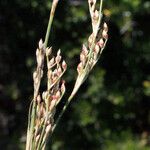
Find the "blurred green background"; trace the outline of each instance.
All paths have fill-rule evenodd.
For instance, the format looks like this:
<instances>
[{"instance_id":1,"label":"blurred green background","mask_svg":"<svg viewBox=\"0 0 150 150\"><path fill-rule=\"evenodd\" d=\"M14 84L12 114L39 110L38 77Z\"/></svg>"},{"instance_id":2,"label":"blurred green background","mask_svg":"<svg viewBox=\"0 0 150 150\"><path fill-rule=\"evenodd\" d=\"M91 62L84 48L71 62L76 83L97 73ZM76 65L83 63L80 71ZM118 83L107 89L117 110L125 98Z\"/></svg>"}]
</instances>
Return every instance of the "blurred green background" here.
<instances>
[{"instance_id":1,"label":"blurred green background","mask_svg":"<svg viewBox=\"0 0 150 150\"><path fill-rule=\"evenodd\" d=\"M49 144L49 150L146 150L150 149L150 29L150 1L146 0L104 0L104 5L103 9L104 15L104 20L109 24L109 40L101 58L87 80L81 88L73 101L64 115ZM25 145L25 141L27 122L27 117L29 104L32 98L33 88L32 77L32 73L36 66L35 52L39 39L44 37L49 16L49 12L51 4L51 0L1 0L0 3L0 150L23 150ZM60 0L57 10L53 26L53 30L50 39L49 45L52 45L55 53L58 48L62 48L62 54L68 64L68 69L64 77L67 84L67 93L70 93L76 77L76 67L79 61L79 55L82 44L87 39L91 32L90 18L88 10L87 0ZM66 95L62 103L58 106L58 110L62 108Z\"/></svg>"}]
</instances>

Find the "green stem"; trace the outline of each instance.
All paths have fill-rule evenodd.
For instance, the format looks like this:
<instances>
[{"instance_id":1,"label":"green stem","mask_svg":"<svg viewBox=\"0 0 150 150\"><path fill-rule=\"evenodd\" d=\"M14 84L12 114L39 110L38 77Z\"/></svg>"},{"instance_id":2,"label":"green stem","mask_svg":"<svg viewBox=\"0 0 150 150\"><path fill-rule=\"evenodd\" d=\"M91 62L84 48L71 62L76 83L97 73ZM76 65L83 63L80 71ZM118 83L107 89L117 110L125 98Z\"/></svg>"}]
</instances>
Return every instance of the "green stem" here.
<instances>
[{"instance_id":1,"label":"green stem","mask_svg":"<svg viewBox=\"0 0 150 150\"><path fill-rule=\"evenodd\" d=\"M30 130L31 128L30 135L30 143L29 147L32 149L33 149L34 145L34 139L33 141L34 133L34 128L35 122L36 108L36 103L34 98L33 103L32 111L31 118L31 125ZM31 146L32 147L30 147L30 146Z\"/></svg>"},{"instance_id":2,"label":"green stem","mask_svg":"<svg viewBox=\"0 0 150 150\"><path fill-rule=\"evenodd\" d=\"M103 0L100 0L100 7L99 11L101 14L103 5Z\"/></svg>"},{"instance_id":3,"label":"green stem","mask_svg":"<svg viewBox=\"0 0 150 150\"><path fill-rule=\"evenodd\" d=\"M45 47L47 47L50 34L51 29L54 16L55 12L57 6L58 0L53 0L52 4L52 8L51 8L49 20L46 33L44 44L45 44Z\"/></svg>"},{"instance_id":4,"label":"green stem","mask_svg":"<svg viewBox=\"0 0 150 150\"><path fill-rule=\"evenodd\" d=\"M46 128L47 116L45 119L45 123L44 123L41 135L38 143L37 150L41 150L39 149L43 147L42 146L41 144L44 136L44 133Z\"/></svg>"}]
</instances>

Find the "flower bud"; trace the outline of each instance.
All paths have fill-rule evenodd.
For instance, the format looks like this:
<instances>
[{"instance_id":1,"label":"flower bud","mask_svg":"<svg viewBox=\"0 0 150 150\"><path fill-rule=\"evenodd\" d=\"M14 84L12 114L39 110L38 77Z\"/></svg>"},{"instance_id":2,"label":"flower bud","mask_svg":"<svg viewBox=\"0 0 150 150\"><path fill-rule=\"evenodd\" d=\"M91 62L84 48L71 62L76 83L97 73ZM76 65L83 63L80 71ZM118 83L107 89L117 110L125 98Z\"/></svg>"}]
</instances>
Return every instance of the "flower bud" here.
<instances>
[{"instance_id":1,"label":"flower bud","mask_svg":"<svg viewBox=\"0 0 150 150\"><path fill-rule=\"evenodd\" d=\"M47 96L47 92L43 92L42 95L42 99L45 100Z\"/></svg>"},{"instance_id":2,"label":"flower bud","mask_svg":"<svg viewBox=\"0 0 150 150\"><path fill-rule=\"evenodd\" d=\"M94 50L98 55L100 48L98 44L96 44Z\"/></svg>"},{"instance_id":3,"label":"flower bud","mask_svg":"<svg viewBox=\"0 0 150 150\"><path fill-rule=\"evenodd\" d=\"M52 69L51 68L55 62L54 58L52 58L48 63L48 69Z\"/></svg>"},{"instance_id":4,"label":"flower bud","mask_svg":"<svg viewBox=\"0 0 150 150\"><path fill-rule=\"evenodd\" d=\"M57 100L53 99L53 96L49 107L49 111L51 112L55 106L56 105L56 101Z\"/></svg>"},{"instance_id":5,"label":"flower bud","mask_svg":"<svg viewBox=\"0 0 150 150\"><path fill-rule=\"evenodd\" d=\"M43 49L44 48L44 44L42 40L43 39L40 39L39 44L39 49Z\"/></svg>"},{"instance_id":6,"label":"flower bud","mask_svg":"<svg viewBox=\"0 0 150 150\"><path fill-rule=\"evenodd\" d=\"M36 57L38 57L40 52L40 50L38 49L36 49Z\"/></svg>"},{"instance_id":7,"label":"flower bud","mask_svg":"<svg viewBox=\"0 0 150 150\"><path fill-rule=\"evenodd\" d=\"M108 35L106 31L104 29L102 32L102 36L104 39L108 39Z\"/></svg>"},{"instance_id":8,"label":"flower bud","mask_svg":"<svg viewBox=\"0 0 150 150\"><path fill-rule=\"evenodd\" d=\"M47 134L51 129L51 124L49 124L46 128L45 130Z\"/></svg>"},{"instance_id":9,"label":"flower bud","mask_svg":"<svg viewBox=\"0 0 150 150\"><path fill-rule=\"evenodd\" d=\"M93 18L96 22L99 18L99 13L96 9L95 12L93 14Z\"/></svg>"},{"instance_id":10,"label":"flower bud","mask_svg":"<svg viewBox=\"0 0 150 150\"><path fill-rule=\"evenodd\" d=\"M43 64L43 56L41 55L40 54L37 58L37 63L38 67L41 67Z\"/></svg>"},{"instance_id":11,"label":"flower bud","mask_svg":"<svg viewBox=\"0 0 150 150\"><path fill-rule=\"evenodd\" d=\"M65 61L63 59L62 65L62 67L65 71L67 69L67 65Z\"/></svg>"},{"instance_id":12,"label":"flower bud","mask_svg":"<svg viewBox=\"0 0 150 150\"><path fill-rule=\"evenodd\" d=\"M37 97L37 102L40 103L41 101L41 96L39 94Z\"/></svg>"},{"instance_id":13,"label":"flower bud","mask_svg":"<svg viewBox=\"0 0 150 150\"><path fill-rule=\"evenodd\" d=\"M56 95L57 100L60 98L61 94L59 90L57 91L55 97Z\"/></svg>"},{"instance_id":14,"label":"flower bud","mask_svg":"<svg viewBox=\"0 0 150 150\"><path fill-rule=\"evenodd\" d=\"M91 34L88 39L88 43L90 47L91 46L93 41L93 34Z\"/></svg>"},{"instance_id":15,"label":"flower bud","mask_svg":"<svg viewBox=\"0 0 150 150\"><path fill-rule=\"evenodd\" d=\"M98 44L100 47L101 48L105 47L104 46L104 40L101 38L98 43Z\"/></svg>"},{"instance_id":16,"label":"flower bud","mask_svg":"<svg viewBox=\"0 0 150 150\"><path fill-rule=\"evenodd\" d=\"M66 92L65 91L65 81L63 80L60 88L62 93Z\"/></svg>"},{"instance_id":17,"label":"flower bud","mask_svg":"<svg viewBox=\"0 0 150 150\"><path fill-rule=\"evenodd\" d=\"M87 48L83 43L82 49L82 53L86 56L88 55L88 52Z\"/></svg>"},{"instance_id":18,"label":"flower bud","mask_svg":"<svg viewBox=\"0 0 150 150\"><path fill-rule=\"evenodd\" d=\"M84 54L82 52L80 55L80 61L84 63L86 59Z\"/></svg>"},{"instance_id":19,"label":"flower bud","mask_svg":"<svg viewBox=\"0 0 150 150\"><path fill-rule=\"evenodd\" d=\"M55 59L56 63L59 64L61 60L61 56L59 55L57 55Z\"/></svg>"},{"instance_id":20,"label":"flower bud","mask_svg":"<svg viewBox=\"0 0 150 150\"><path fill-rule=\"evenodd\" d=\"M40 106L39 117L41 118L44 114L45 111L44 110L43 101Z\"/></svg>"},{"instance_id":21,"label":"flower bud","mask_svg":"<svg viewBox=\"0 0 150 150\"><path fill-rule=\"evenodd\" d=\"M108 32L108 27L106 23L104 21L104 23L103 27L106 32Z\"/></svg>"},{"instance_id":22,"label":"flower bud","mask_svg":"<svg viewBox=\"0 0 150 150\"><path fill-rule=\"evenodd\" d=\"M83 67L83 66L82 62L80 62L77 67L78 74L79 73L82 71Z\"/></svg>"},{"instance_id":23,"label":"flower bud","mask_svg":"<svg viewBox=\"0 0 150 150\"><path fill-rule=\"evenodd\" d=\"M56 102L57 99L56 95L52 95L52 100L55 100Z\"/></svg>"},{"instance_id":24,"label":"flower bud","mask_svg":"<svg viewBox=\"0 0 150 150\"><path fill-rule=\"evenodd\" d=\"M52 51L52 47L48 48L46 48L46 56L50 56L50 55Z\"/></svg>"},{"instance_id":25,"label":"flower bud","mask_svg":"<svg viewBox=\"0 0 150 150\"><path fill-rule=\"evenodd\" d=\"M59 77L62 73L62 70L60 66L57 70L57 74Z\"/></svg>"},{"instance_id":26,"label":"flower bud","mask_svg":"<svg viewBox=\"0 0 150 150\"><path fill-rule=\"evenodd\" d=\"M57 56L61 54L61 50L59 49L57 53Z\"/></svg>"},{"instance_id":27,"label":"flower bud","mask_svg":"<svg viewBox=\"0 0 150 150\"><path fill-rule=\"evenodd\" d=\"M34 71L33 76L34 81L37 77L37 71Z\"/></svg>"},{"instance_id":28,"label":"flower bud","mask_svg":"<svg viewBox=\"0 0 150 150\"><path fill-rule=\"evenodd\" d=\"M52 76L55 77L57 76L57 69L56 69L52 72Z\"/></svg>"}]
</instances>

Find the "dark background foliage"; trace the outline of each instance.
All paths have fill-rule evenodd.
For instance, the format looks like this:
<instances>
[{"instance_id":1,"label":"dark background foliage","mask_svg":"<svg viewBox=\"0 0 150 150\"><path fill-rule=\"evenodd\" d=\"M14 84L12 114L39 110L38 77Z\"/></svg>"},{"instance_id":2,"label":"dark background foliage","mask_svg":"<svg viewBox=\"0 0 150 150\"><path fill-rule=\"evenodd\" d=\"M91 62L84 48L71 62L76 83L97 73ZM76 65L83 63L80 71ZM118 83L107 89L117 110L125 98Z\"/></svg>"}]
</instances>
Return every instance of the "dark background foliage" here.
<instances>
[{"instance_id":1,"label":"dark background foliage","mask_svg":"<svg viewBox=\"0 0 150 150\"><path fill-rule=\"evenodd\" d=\"M49 144L49 149L54 150L109 150L146 150L150 149L150 60L150 2L147 0L136 0L132 1L124 0L104 0L104 20L109 24L109 40L106 48L100 60L87 80L82 86L74 100L64 115ZM5 150L24 149L27 123L28 108L31 100L33 91L32 80L32 73L36 65L35 60L35 52L39 39L44 38L51 4L51 0L29 0L25 1L21 0L4 0L0 2L0 149ZM62 48L62 54L65 58L68 64L68 70L65 76L67 83L67 93L57 111L62 108L63 103L74 83L76 75L76 67L79 61L78 55L79 55L82 43L86 41L91 32L90 19L86 0L71 0L66 1L60 0L57 10L50 39L49 45L52 45L55 53L58 48Z\"/></svg>"}]
</instances>

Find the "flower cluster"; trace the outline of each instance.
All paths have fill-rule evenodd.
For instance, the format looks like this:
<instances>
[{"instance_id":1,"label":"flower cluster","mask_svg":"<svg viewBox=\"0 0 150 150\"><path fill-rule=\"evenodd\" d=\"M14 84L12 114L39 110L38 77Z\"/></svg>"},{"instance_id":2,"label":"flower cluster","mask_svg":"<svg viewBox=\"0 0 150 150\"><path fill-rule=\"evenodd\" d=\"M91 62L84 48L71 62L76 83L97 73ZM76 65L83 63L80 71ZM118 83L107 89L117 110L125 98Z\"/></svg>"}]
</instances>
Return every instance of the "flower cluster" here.
<instances>
[{"instance_id":1,"label":"flower cluster","mask_svg":"<svg viewBox=\"0 0 150 150\"><path fill-rule=\"evenodd\" d=\"M77 70L80 75L84 69L87 73L94 67L94 66L98 60L104 48L108 38L108 27L106 23L103 23L102 27L100 27L102 15L100 9L99 11L95 9L96 5L96 0L88 0L89 4L89 8L91 16L92 26L93 31L91 35L90 35L88 39L87 45L86 47L83 43L81 54L80 52L80 63L78 65Z\"/></svg>"},{"instance_id":2,"label":"flower cluster","mask_svg":"<svg viewBox=\"0 0 150 150\"><path fill-rule=\"evenodd\" d=\"M83 44L82 49L80 55L80 61L76 68L78 73L76 81L73 89L63 108L60 112L58 117L54 122L54 116L56 111L56 107L62 98L65 92L65 82L61 79L67 68L67 64L62 58L60 49L58 50L56 56L51 56L52 51L52 47L47 47L49 36L50 31L54 15L58 0L53 0L51 12L46 34L45 41L40 40L38 47L36 51L37 67L33 74L34 88L34 93L33 100L31 103L29 111L28 128L27 133L26 150L44 150L46 146L47 139L53 132L59 121L66 109L69 104L82 84L88 76L100 57L106 44L108 37L108 27L106 23L102 23L102 6L103 0L100 0L100 6L98 11L96 8L96 0L88 0L90 15L91 16L92 32L88 39L86 44ZM41 93L39 92L42 76L43 78L43 70L44 66L45 58L47 63L47 86L46 90Z\"/></svg>"},{"instance_id":3,"label":"flower cluster","mask_svg":"<svg viewBox=\"0 0 150 150\"><path fill-rule=\"evenodd\" d=\"M80 86L85 80L87 77L89 73L93 68L97 62L101 55L106 44L108 37L108 27L106 23L102 23L102 17L101 8L102 4L100 4L100 8L98 11L96 8L96 0L88 0L89 5L89 9L91 17L92 27L92 33L89 37L87 41L87 45L83 44L82 49L80 55L80 61L77 67L78 76L75 84L74 89L72 93L72 97L76 93Z\"/></svg>"},{"instance_id":4,"label":"flower cluster","mask_svg":"<svg viewBox=\"0 0 150 150\"><path fill-rule=\"evenodd\" d=\"M54 124L54 117L56 109L57 104L59 103L63 96L65 92L65 81L62 81L61 78L67 68L67 63L63 60L62 59L61 52L59 49L56 57L51 57L52 48L45 48L44 43L40 40L38 49L36 51L37 64L37 68L35 72L33 73L34 87L34 98L32 108L33 113L34 117L34 121L33 136L30 136L30 142L34 142L36 143L30 145L34 145L35 149L41 149L45 144L45 142L47 138L51 131ZM43 75L44 59L46 55L47 61L47 90L43 92L41 97L39 90L41 79ZM29 126L30 127L32 126L32 122Z\"/></svg>"}]
</instances>

